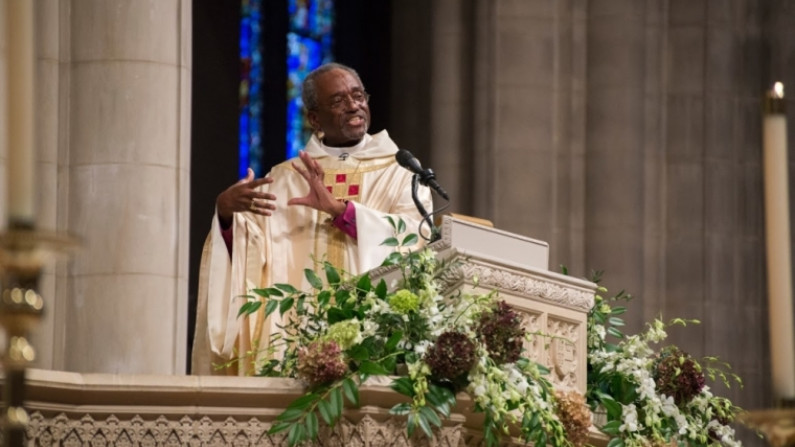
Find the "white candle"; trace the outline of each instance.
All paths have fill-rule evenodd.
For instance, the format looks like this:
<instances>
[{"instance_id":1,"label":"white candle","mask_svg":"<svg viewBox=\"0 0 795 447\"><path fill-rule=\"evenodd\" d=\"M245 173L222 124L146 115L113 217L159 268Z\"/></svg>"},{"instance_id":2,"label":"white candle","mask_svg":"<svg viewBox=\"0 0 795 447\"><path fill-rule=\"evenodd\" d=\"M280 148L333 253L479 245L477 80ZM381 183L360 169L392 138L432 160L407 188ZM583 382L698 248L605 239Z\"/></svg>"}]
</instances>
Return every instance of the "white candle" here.
<instances>
[{"instance_id":1,"label":"white candle","mask_svg":"<svg viewBox=\"0 0 795 447\"><path fill-rule=\"evenodd\" d=\"M795 336L793 332L793 317L789 210L787 146L787 129L782 84L778 81L765 100L765 111L763 123L763 154L767 263L769 299L770 341L771 350L773 396L778 404L784 399L795 399Z\"/></svg>"},{"instance_id":2,"label":"white candle","mask_svg":"<svg viewBox=\"0 0 795 447\"><path fill-rule=\"evenodd\" d=\"M32 0L6 0L7 7L6 20L6 40L8 44L7 72L8 100L7 104L8 128L8 162L7 169L8 189L8 214L10 223L33 224L34 219L34 154L35 150L33 121L34 117L34 13Z\"/></svg>"}]
</instances>

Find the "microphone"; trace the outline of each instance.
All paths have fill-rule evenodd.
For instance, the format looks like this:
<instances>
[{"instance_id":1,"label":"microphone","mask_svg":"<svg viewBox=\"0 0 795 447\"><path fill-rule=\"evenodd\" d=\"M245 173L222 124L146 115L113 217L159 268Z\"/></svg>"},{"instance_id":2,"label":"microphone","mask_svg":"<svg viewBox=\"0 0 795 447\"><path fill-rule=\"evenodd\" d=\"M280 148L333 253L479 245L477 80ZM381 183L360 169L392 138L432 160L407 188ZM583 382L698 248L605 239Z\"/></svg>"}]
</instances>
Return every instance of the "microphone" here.
<instances>
[{"instance_id":1,"label":"microphone","mask_svg":"<svg viewBox=\"0 0 795 447\"><path fill-rule=\"evenodd\" d=\"M407 150L403 149L399 149L395 156L398 163L403 167L418 175L420 183L431 188L439 194L440 196L449 201L449 197L447 193L438 183L435 179L435 173L430 169L423 169L419 161Z\"/></svg>"}]
</instances>

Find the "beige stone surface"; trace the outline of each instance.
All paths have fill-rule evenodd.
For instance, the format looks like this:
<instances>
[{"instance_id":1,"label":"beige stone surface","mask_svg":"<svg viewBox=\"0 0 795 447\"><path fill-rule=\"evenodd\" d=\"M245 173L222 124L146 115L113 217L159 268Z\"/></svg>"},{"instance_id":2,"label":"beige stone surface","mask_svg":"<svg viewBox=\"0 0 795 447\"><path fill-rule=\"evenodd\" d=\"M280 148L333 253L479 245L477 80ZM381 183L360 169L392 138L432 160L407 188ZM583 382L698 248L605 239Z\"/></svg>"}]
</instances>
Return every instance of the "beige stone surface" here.
<instances>
[{"instance_id":1,"label":"beige stone surface","mask_svg":"<svg viewBox=\"0 0 795 447\"><path fill-rule=\"evenodd\" d=\"M177 292L177 282L174 277L128 272L111 272L106 274L75 275L70 280L70 301L67 305L64 340L66 355L64 369L68 371L125 373L134 374L160 373L164 374L179 371L185 357L178 357L180 342L184 334L176 332L180 326L176 323L182 316L177 313L183 310Z\"/></svg>"},{"instance_id":2,"label":"beige stone surface","mask_svg":"<svg viewBox=\"0 0 795 447\"><path fill-rule=\"evenodd\" d=\"M187 2L179 0L137 0L132 2L111 0L79 0L71 2L71 27L74 40L80 43L72 48L72 59L79 62L90 61L127 60L145 61L170 65L179 65L182 53L180 45L190 44L185 37L190 36L184 14L190 12L180 10Z\"/></svg>"},{"instance_id":3,"label":"beige stone surface","mask_svg":"<svg viewBox=\"0 0 795 447\"><path fill-rule=\"evenodd\" d=\"M176 258L180 232L178 227L179 203L179 193L176 188L179 173L173 168L161 166L122 164L100 164L72 167L70 229L76 234L85 235L83 250L74 257L75 275L86 275L116 273L142 273L174 278L177 274Z\"/></svg>"},{"instance_id":4,"label":"beige stone surface","mask_svg":"<svg viewBox=\"0 0 795 447\"><path fill-rule=\"evenodd\" d=\"M70 143L71 165L76 166L88 164L120 163L149 164L175 167L178 161L179 103L179 79L180 71L177 66L138 62L127 62L108 60L75 64L71 73L72 93L70 114L72 129Z\"/></svg>"},{"instance_id":5,"label":"beige stone surface","mask_svg":"<svg viewBox=\"0 0 795 447\"><path fill-rule=\"evenodd\" d=\"M189 0L135 1L80 1L36 0L37 58L37 156L40 175L38 211L40 226L79 238L82 246L69 261L60 260L47 266L40 287L48 308L35 337L39 350L36 366L82 371L183 373L185 361L187 322L187 226L189 208L191 12ZM6 159L2 150L0 164ZM0 88L0 100L6 92Z\"/></svg>"}]
</instances>

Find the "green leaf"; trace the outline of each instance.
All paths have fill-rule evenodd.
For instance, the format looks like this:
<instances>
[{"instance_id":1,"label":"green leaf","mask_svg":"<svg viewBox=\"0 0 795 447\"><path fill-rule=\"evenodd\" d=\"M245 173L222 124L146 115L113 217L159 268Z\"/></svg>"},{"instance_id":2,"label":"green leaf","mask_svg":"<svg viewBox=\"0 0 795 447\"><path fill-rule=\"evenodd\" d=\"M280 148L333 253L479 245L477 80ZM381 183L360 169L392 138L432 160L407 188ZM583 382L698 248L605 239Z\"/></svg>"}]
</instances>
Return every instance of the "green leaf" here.
<instances>
[{"instance_id":1,"label":"green leaf","mask_svg":"<svg viewBox=\"0 0 795 447\"><path fill-rule=\"evenodd\" d=\"M324 308L328 306L330 302L332 296L330 291L326 290L324 290L317 295L317 300L320 307Z\"/></svg>"},{"instance_id":2,"label":"green leaf","mask_svg":"<svg viewBox=\"0 0 795 447\"><path fill-rule=\"evenodd\" d=\"M382 299L386 299L387 293L388 288L386 283L384 279L381 279L376 288L375 292L378 297Z\"/></svg>"},{"instance_id":3,"label":"green leaf","mask_svg":"<svg viewBox=\"0 0 795 447\"><path fill-rule=\"evenodd\" d=\"M314 402L318 400L319 396L314 393L308 393L291 402L287 407L287 409L295 409L304 410L310 406Z\"/></svg>"},{"instance_id":4,"label":"green leaf","mask_svg":"<svg viewBox=\"0 0 795 447\"><path fill-rule=\"evenodd\" d=\"M610 441L607 445L607 447L624 447L624 443L622 439L620 438L614 438L610 440Z\"/></svg>"},{"instance_id":5,"label":"green leaf","mask_svg":"<svg viewBox=\"0 0 795 447\"><path fill-rule=\"evenodd\" d=\"M625 323L623 319L615 317L610 317L608 320L611 325L616 326L625 326Z\"/></svg>"},{"instance_id":6,"label":"green leaf","mask_svg":"<svg viewBox=\"0 0 795 447\"><path fill-rule=\"evenodd\" d=\"M395 349L403 336L403 331L394 331L387 341L384 349L387 354L391 354Z\"/></svg>"},{"instance_id":7,"label":"green leaf","mask_svg":"<svg viewBox=\"0 0 795 447\"><path fill-rule=\"evenodd\" d=\"M341 388L337 387L330 391L330 402L333 416L335 421L340 418L343 410L343 400Z\"/></svg>"},{"instance_id":8,"label":"green leaf","mask_svg":"<svg viewBox=\"0 0 795 447\"><path fill-rule=\"evenodd\" d=\"M401 218L399 218L397 225L397 232L398 234L402 233L406 231L406 226L405 221Z\"/></svg>"},{"instance_id":9,"label":"green leaf","mask_svg":"<svg viewBox=\"0 0 795 447\"><path fill-rule=\"evenodd\" d=\"M343 381L343 389L346 397L354 406L359 407L359 392L358 387L354 381L349 377Z\"/></svg>"},{"instance_id":10,"label":"green leaf","mask_svg":"<svg viewBox=\"0 0 795 447\"><path fill-rule=\"evenodd\" d=\"M252 289L252 292L262 297L267 297L269 296L268 289L256 288L258 289Z\"/></svg>"},{"instance_id":11,"label":"green leaf","mask_svg":"<svg viewBox=\"0 0 795 447\"><path fill-rule=\"evenodd\" d=\"M357 283L357 289L360 294L364 295L372 289L371 280L368 274L365 274L360 277Z\"/></svg>"},{"instance_id":12,"label":"green leaf","mask_svg":"<svg viewBox=\"0 0 795 447\"><path fill-rule=\"evenodd\" d=\"M292 422L279 422L277 423L272 425L268 431L269 434L275 434L283 431L291 427L294 423Z\"/></svg>"},{"instance_id":13,"label":"green leaf","mask_svg":"<svg viewBox=\"0 0 795 447\"><path fill-rule=\"evenodd\" d=\"M392 252L385 258L381 265L383 266L398 265L399 265L402 259L403 259L403 255L401 253L397 252Z\"/></svg>"},{"instance_id":14,"label":"green leaf","mask_svg":"<svg viewBox=\"0 0 795 447\"><path fill-rule=\"evenodd\" d=\"M351 318L351 311L345 311L335 307L329 309L327 318L329 324L333 324L342 321L347 320Z\"/></svg>"},{"instance_id":15,"label":"green leaf","mask_svg":"<svg viewBox=\"0 0 795 447\"><path fill-rule=\"evenodd\" d=\"M624 306L619 306L612 308L612 309L610 313L612 315L619 315L625 313L627 310L628 309Z\"/></svg>"},{"instance_id":16,"label":"green leaf","mask_svg":"<svg viewBox=\"0 0 795 447\"><path fill-rule=\"evenodd\" d=\"M408 416L407 421L407 434L409 438L412 436L416 428L417 422L418 424L419 415L416 413L411 412Z\"/></svg>"},{"instance_id":17,"label":"green leaf","mask_svg":"<svg viewBox=\"0 0 795 447\"><path fill-rule=\"evenodd\" d=\"M403 402L405 403L400 403L393 406L389 411L390 414L399 415L404 415L408 414L411 410L411 406L409 403Z\"/></svg>"},{"instance_id":18,"label":"green leaf","mask_svg":"<svg viewBox=\"0 0 795 447\"><path fill-rule=\"evenodd\" d=\"M341 306L348 302L348 300L350 297L350 290L341 289L336 291L335 296L335 302ZM352 308L355 303L351 303L344 307Z\"/></svg>"},{"instance_id":19,"label":"green leaf","mask_svg":"<svg viewBox=\"0 0 795 447\"><path fill-rule=\"evenodd\" d=\"M271 287L272 288L268 288L264 289L268 296L274 296L283 297L284 295L280 289Z\"/></svg>"},{"instance_id":20,"label":"green leaf","mask_svg":"<svg viewBox=\"0 0 795 447\"><path fill-rule=\"evenodd\" d=\"M609 327L608 329L607 327L607 333L614 336L615 337L619 338L623 338L624 336L622 332L617 329L613 327Z\"/></svg>"},{"instance_id":21,"label":"green leaf","mask_svg":"<svg viewBox=\"0 0 795 447\"><path fill-rule=\"evenodd\" d=\"M392 216L391 216L388 215L383 217L390 223L391 229L392 227L395 231L397 228L397 226L395 221Z\"/></svg>"},{"instance_id":22,"label":"green leaf","mask_svg":"<svg viewBox=\"0 0 795 447\"><path fill-rule=\"evenodd\" d=\"M332 417L332 413L331 406L329 402L321 399L318 403L318 409L321 416L327 425L332 426L334 420Z\"/></svg>"},{"instance_id":23,"label":"green leaf","mask_svg":"<svg viewBox=\"0 0 795 447\"><path fill-rule=\"evenodd\" d=\"M305 422L306 427L307 435L309 439L316 439L318 435L318 430L319 426L318 421L316 414L312 412L307 414Z\"/></svg>"},{"instance_id":24,"label":"green leaf","mask_svg":"<svg viewBox=\"0 0 795 447\"><path fill-rule=\"evenodd\" d=\"M296 312L300 315L304 313L304 301L305 303L306 296L302 294L298 299L296 303Z\"/></svg>"},{"instance_id":25,"label":"green leaf","mask_svg":"<svg viewBox=\"0 0 795 447\"><path fill-rule=\"evenodd\" d=\"M319 290L323 288L323 283L314 271L310 269L305 269L304 271L306 279L309 283L314 289Z\"/></svg>"},{"instance_id":26,"label":"green leaf","mask_svg":"<svg viewBox=\"0 0 795 447\"><path fill-rule=\"evenodd\" d=\"M262 301L249 301L243 304L240 309L237 316L239 317L244 314L250 315L256 312L262 306Z\"/></svg>"},{"instance_id":27,"label":"green leaf","mask_svg":"<svg viewBox=\"0 0 795 447\"><path fill-rule=\"evenodd\" d=\"M279 289L280 290L289 294L293 294L298 293L300 291L293 286L289 284L275 283L274 287Z\"/></svg>"},{"instance_id":28,"label":"green leaf","mask_svg":"<svg viewBox=\"0 0 795 447\"><path fill-rule=\"evenodd\" d=\"M402 377L395 379L391 382L390 387L391 388L398 393L405 395L409 397L414 397L415 393L413 385L411 379L407 377Z\"/></svg>"},{"instance_id":29,"label":"green leaf","mask_svg":"<svg viewBox=\"0 0 795 447\"><path fill-rule=\"evenodd\" d=\"M284 299L280 302L279 307L280 315L284 315L292 306L294 302L294 299L290 297Z\"/></svg>"},{"instance_id":30,"label":"green leaf","mask_svg":"<svg viewBox=\"0 0 795 447\"><path fill-rule=\"evenodd\" d=\"M271 299L266 303L265 312L266 316L268 316L272 314L278 307L279 303L279 301L275 299Z\"/></svg>"},{"instance_id":31,"label":"green leaf","mask_svg":"<svg viewBox=\"0 0 795 447\"><path fill-rule=\"evenodd\" d=\"M402 246L411 246L417 243L418 239L418 238L417 234L413 233L411 233L405 237L401 243Z\"/></svg>"},{"instance_id":32,"label":"green leaf","mask_svg":"<svg viewBox=\"0 0 795 447\"><path fill-rule=\"evenodd\" d=\"M369 360L364 360L359 368L359 371L365 374L372 375L387 375L391 372L387 370L379 364Z\"/></svg>"},{"instance_id":33,"label":"green leaf","mask_svg":"<svg viewBox=\"0 0 795 447\"><path fill-rule=\"evenodd\" d=\"M432 429L429 421L426 416L422 410L428 407L421 407L420 412L416 415L418 415L418 420L420 427L423 431L429 438L433 437Z\"/></svg>"},{"instance_id":34,"label":"green leaf","mask_svg":"<svg viewBox=\"0 0 795 447\"><path fill-rule=\"evenodd\" d=\"M617 420L612 420L601 427L601 430L606 433L612 435L618 435L619 433L619 428L621 424L621 421Z\"/></svg>"},{"instance_id":35,"label":"green leaf","mask_svg":"<svg viewBox=\"0 0 795 447\"><path fill-rule=\"evenodd\" d=\"M276 417L276 421L288 421L293 420L299 418L303 414L303 410L299 408L291 408L287 409Z\"/></svg>"},{"instance_id":36,"label":"green leaf","mask_svg":"<svg viewBox=\"0 0 795 447\"><path fill-rule=\"evenodd\" d=\"M620 419L622 412L622 408L620 403L615 400L612 396L600 392L598 395L600 401L605 408L610 419Z\"/></svg>"},{"instance_id":37,"label":"green leaf","mask_svg":"<svg viewBox=\"0 0 795 447\"><path fill-rule=\"evenodd\" d=\"M447 388L433 384L430 384L428 393L426 395L427 400L442 414L446 417L450 417L450 407L456 403L455 395Z\"/></svg>"},{"instance_id":38,"label":"green leaf","mask_svg":"<svg viewBox=\"0 0 795 447\"><path fill-rule=\"evenodd\" d=\"M305 432L303 424L294 424L291 428L288 435L288 442L291 447L296 445L301 442L304 438L304 432Z\"/></svg>"},{"instance_id":39,"label":"green leaf","mask_svg":"<svg viewBox=\"0 0 795 447\"><path fill-rule=\"evenodd\" d=\"M324 265L325 272L328 284L332 286L337 286L340 282L340 276L336 268L329 262L325 262Z\"/></svg>"},{"instance_id":40,"label":"green leaf","mask_svg":"<svg viewBox=\"0 0 795 447\"><path fill-rule=\"evenodd\" d=\"M420 408L420 412L423 414L424 418L428 420L431 424L437 427L441 426L442 422L437 413L430 408L426 406Z\"/></svg>"},{"instance_id":41,"label":"green leaf","mask_svg":"<svg viewBox=\"0 0 795 447\"><path fill-rule=\"evenodd\" d=\"M380 361L380 365L389 373L386 374L390 374L393 373L396 369L396 365L397 359L393 356L389 356Z\"/></svg>"},{"instance_id":42,"label":"green leaf","mask_svg":"<svg viewBox=\"0 0 795 447\"><path fill-rule=\"evenodd\" d=\"M399 241L395 237L391 237L386 239L379 245L396 247L399 245Z\"/></svg>"},{"instance_id":43,"label":"green leaf","mask_svg":"<svg viewBox=\"0 0 795 447\"><path fill-rule=\"evenodd\" d=\"M351 347L347 352L348 356L353 360L358 361L366 360L370 357L370 353L368 349L360 344Z\"/></svg>"}]
</instances>

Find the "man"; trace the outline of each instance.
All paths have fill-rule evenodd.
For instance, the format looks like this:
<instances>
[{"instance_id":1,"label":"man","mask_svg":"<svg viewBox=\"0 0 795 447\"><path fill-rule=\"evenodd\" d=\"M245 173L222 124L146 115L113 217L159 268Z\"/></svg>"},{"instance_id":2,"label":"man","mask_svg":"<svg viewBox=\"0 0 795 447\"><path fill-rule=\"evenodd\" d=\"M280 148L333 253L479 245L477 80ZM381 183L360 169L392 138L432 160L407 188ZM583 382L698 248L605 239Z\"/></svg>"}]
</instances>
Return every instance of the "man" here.
<instances>
[{"instance_id":1,"label":"man","mask_svg":"<svg viewBox=\"0 0 795 447\"><path fill-rule=\"evenodd\" d=\"M308 75L303 85L302 97L314 134L298 158L276 165L267 177L256 179L250 169L247 176L221 193L216 200L216 213L202 256L193 359L193 374L249 374L254 372L255 362L246 361L221 371L213 367L252 352L260 352L268 345L271 334L277 330L278 317L273 314L267 322L262 313L246 318L237 317L243 298L251 289L286 283L307 289L304 268L318 270L313 258L327 261L349 273L358 274L378 266L393 248L379 245L394 233L385 216L404 219L409 229L418 229L421 218L411 197L411 173L397 164L394 157L398 149L385 130L372 136L367 133L370 122L369 98L357 73L344 65L332 63L320 67ZM431 210L431 196L427 188L421 188L420 197L426 209Z\"/></svg>"}]
</instances>

